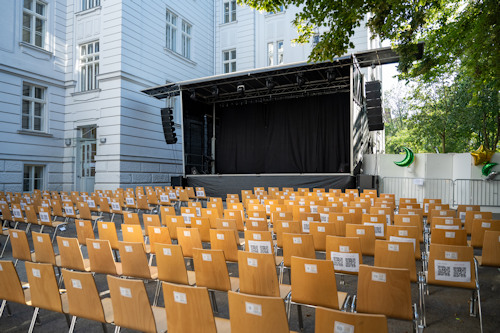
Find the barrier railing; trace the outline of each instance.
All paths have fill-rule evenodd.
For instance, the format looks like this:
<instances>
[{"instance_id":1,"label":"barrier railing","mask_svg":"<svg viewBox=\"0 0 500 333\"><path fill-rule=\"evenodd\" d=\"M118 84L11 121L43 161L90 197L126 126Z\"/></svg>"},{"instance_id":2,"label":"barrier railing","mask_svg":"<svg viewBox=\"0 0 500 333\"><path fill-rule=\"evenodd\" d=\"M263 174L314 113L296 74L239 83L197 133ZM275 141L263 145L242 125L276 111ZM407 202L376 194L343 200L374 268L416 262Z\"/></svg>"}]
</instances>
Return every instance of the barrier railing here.
<instances>
[{"instance_id":1,"label":"barrier railing","mask_svg":"<svg viewBox=\"0 0 500 333\"><path fill-rule=\"evenodd\" d=\"M443 203L455 206L462 204L472 204L484 206L500 206L500 180L487 181L472 179L459 179L455 180L449 179L406 178L402 177L382 177L380 184L381 188L380 193L394 193L397 201L401 198L416 198L420 203L425 198L441 198Z\"/></svg>"}]
</instances>

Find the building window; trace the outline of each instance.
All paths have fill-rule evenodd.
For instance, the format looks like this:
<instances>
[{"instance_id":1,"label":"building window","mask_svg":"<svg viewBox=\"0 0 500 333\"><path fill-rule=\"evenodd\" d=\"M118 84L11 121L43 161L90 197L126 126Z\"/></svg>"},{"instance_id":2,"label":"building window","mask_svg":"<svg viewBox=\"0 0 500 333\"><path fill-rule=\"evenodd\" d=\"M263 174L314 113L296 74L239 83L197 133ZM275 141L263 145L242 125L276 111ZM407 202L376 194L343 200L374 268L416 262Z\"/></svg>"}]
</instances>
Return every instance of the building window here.
<instances>
[{"instance_id":1,"label":"building window","mask_svg":"<svg viewBox=\"0 0 500 333\"><path fill-rule=\"evenodd\" d=\"M172 51L176 51L176 46L177 38L176 40L177 30L177 15L176 15L168 10L166 12L166 47Z\"/></svg>"},{"instance_id":2,"label":"building window","mask_svg":"<svg viewBox=\"0 0 500 333\"><path fill-rule=\"evenodd\" d=\"M283 41L278 41L277 44L277 64L280 65L284 63L284 45Z\"/></svg>"},{"instance_id":3,"label":"building window","mask_svg":"<svg viewBox=\"0 0 500 333\"><path fill-rule=\"evenodd\" d=\"M224 10L224 23L228 23L231 22L236 21L236 0L224 0L223 6Z\"/></svg>"},{"instance_id":4,"label":"building window","mask_svg":"<svg viewBox=\"0 0 500 333\"><path fill-rule=\"evenodd\" d=\"M80 91L87 91L95 89L98 89L98 82L97 77L99 73L99 44L98 40L93 42L87 43L80 46Z\"/></svg>"},{"instance_id":5,"label":"building window","mask_svg":"<svg viewBox=\"0 0 500 333\"><path fill-rule=\"evenodd\" d=\"M223 61L224 73L228 73L235 72L236 70L236 50L229 50L227 51L223 51Z\"/></svg>"},{"instance_id":6,"label":"building window","mask_svg":"<svg viewBox=\"0 0 500 333\"><path fill-rule=\"evenodd\" d=\"M271 42L267 44L267 55L268 59L267 64L269 66L273 66L274 64L274 44L275 43Z\"/></svg>"},{"instance_id":7,"label":"building window","mask_svg":"<svg viewBox=\"0 0 500 333\"><path fill-rule=\"evenodd\" d=\"M314 47L319 43L320 39L320 35L318 34L314 34L312 38L312 46Z\"/></svg>"},{"instance_id":8,"label":"building window","mask_svg":"<svg viewBox=\"0 0 500 333\"><path fill-rule=\"evenodd\" d=\"M182 54L185 58L191 59L191 32L192 26L183 20L182 23Z\"/></svg>"},{"instance_id":9,"label":"building window","mask_svg":"<svg viewBox=\"0 0 500 333\"><path fill-rule=\"evenodd\" d=\"M96 7L100 6L100 0L83 0L81 1L82 5L82 11Z\"/></svg>"},{"instance_id":10,"label":"building window","mask_svg":"<svg viewBox=\"0 0 500 333\"><path fill-rule=\"evenodd\" d=\"M47 4L41 1L35 0L24 0L23 11L23 25L22 38L23 42L29 43L39 47L44 48L45 46L45 42L46 16Z\"/></svg>"},{"instance_id":11,"label":"building window","mask_svg":"<svg viewBox=\"0 0 500 333\"><path fill-rule=\"evenodd\" d=\"M36 189L42 190L43 188L44 170L44 166L34 165L24 165L23 182L23 192L31 192Z\"/></svg>"},{"instance_id":12,"label":"building window","mask_svg":"<svg viewBox=\"0 0 500 333\"><path fill-rule=\"evenodd\" d=\"M41 87L25 83L23 83L22 112L22 129L30 130L35 131L46 131L45 121L46 99L46 88Z\"/></svg>"},{"instance_id":13,"label":"building window","mask_svg":"<svg viewBox=\"0 0 500 333\"><path fill-rule=\"evenodd\" d=\"M268 15L279 13L283 12L284 10L284 5L280 5L278 11L276 12L272 11L274 12L267 12Z\"/></svg>"}]
</instances>

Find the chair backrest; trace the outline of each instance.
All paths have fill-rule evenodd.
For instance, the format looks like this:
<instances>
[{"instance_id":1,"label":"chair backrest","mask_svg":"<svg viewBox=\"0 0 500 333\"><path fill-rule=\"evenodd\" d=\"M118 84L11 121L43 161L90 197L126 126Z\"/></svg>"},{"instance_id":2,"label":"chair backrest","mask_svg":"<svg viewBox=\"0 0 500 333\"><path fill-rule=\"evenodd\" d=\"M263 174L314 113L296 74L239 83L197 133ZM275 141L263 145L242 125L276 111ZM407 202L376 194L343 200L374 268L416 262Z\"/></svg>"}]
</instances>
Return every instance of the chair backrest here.
<instances>
[{"instance_id":1,"label":"chair backrest","mask_svg":"<svg viewBox=\"0 0 500 333\"><path fill-rule=\"evenodd\" d=\"M211 248L215 250L223 250L226 261L237 262L238 260L238 247L237 240L235 234L235 230L227 229L210 229L210 238Z\"/></svg>"},{"instance_id":2,"label":"chair backrest","mask_svg":"<svg viewBox=\"0 0 500 333\"><path fill-rule=\"evenodd\" d=\"M271 297L265 296L249 295L242 293L230 292L228 293L229 313L232 332L246 333L265 332L289 333L289 329L287 317L283 300L279 297Z\"/></svg>"},{"instance_id":3,"label":"chair backrest","mask_svg":"<svg viewBox=\"0 0 500 333\"><path fill-rule=\"evenodd\" d=\"M160 210L161 223L166 226L166 216L174 216L176 215L175 208L170 206L162 206L161 205Z\"/></svg>"},{"instance_id":4,"label":"chair backrest","mask_svg":"<svg viewBox=\"0 0 500 333\"><path fill-rule=\"evenodd\" d=\"M193 257L193 248L203 248L201 239L199 229L195 228L183 228L179 227L177 230L177 234L178 244L182 247L182 251L185 257L189 257L189 258Z\"/></svg>"},{"instance_id":5,"label":"chair backrest","mask_svg":"<svg viewBox=\"0 0 500 333\"><path fill-rule=\"evenodd\" d=\"M11 239L12 253L13 258L25 261L32 261L30 247L27 239L26 232L22 230L14 229L9 229L10 239Z\"/></svg>"},{"instance_id":6,"label":"chair backrest","mask_svg":"<svg viewBox=\"0 0 500 333\"><path fill-rule=\"evenodd\" d=\"M118 244L121 260L123 272L123 275L147 279L153 279L151 273L143 243L133 242L129 242L120 241Z\"/></svg>"},{"instance_id":7,"label":"chair backrest","mask_svg":"<svg viewBox=\"0 0 500 333\"><path fill-rule=\"evenodd\" d=\"M330 309L322 307L316 307L315 312L315 333L319 333L331 331L333 327L334 332L345 332L368 333L387 333L388 331L387 319L385 315L353 313Z\"/></svg>"},{"instance_id":8,"label":"chair backrest","mask_svg":"<svg viewBox=\"0 0 500 333\"><path fill-rule=\"evenodd\" d=\"M26 272L30 288L31 302L31 306L38 307L52 311L62 313L62 303L54 271L53 265L46 263L40 263L26 262Z\"/></svg>"},{"instance_id":9,"label":"chair backrest","mask_svg":"<svg viewBox=\"0 0 500 333\"><path fill-rule=\"evenodd\" d=\"M359 266L362 262L361 242L359 237L326 236L326 259L333 261L335 272L338 273L356 274L359 270Z\"/></svg>"},{"instance_id":10,"label":"chair backrest","mask_svg":"<svg viewBox=\"0 0 500 333\"><path fill-rule=\"evenodd\" d=\"M290 233L297 234L301 232L301 227L299 222L297 221L287 221L279 220L274 223L274 227L273 230L276 235L277 241L277 246L281 248L283 247L283 234L286 233Z\"/></svg>"},{"instance_id":11,"label":"chair backrest","mask_svg":"<svg viewBox=\"0 0 500 333\"><path fill-rule=\"evenodd\" d=\"M406 242L411 243L414 249L415 257L416 259L420 259L421 257L419 242L418 228L413 226L391 225L387 227L387 240L394 242Z\"/></svg>"},{"instance_id":12,"label":"chair backrest","mask_svg":"<svg viewBox=\"0 0 500 333\"><path fill-rule=\"evenodd\" d=\"M161 244L172 244L172 243L168 228L166 227L152 226L148 226L147 228L149 236L149 241L151 249L151 253L156 253L156 244L160 243Z\"/></svg>"},{"instance_id":13,"label":"chair backrest","mask_svg":"<svg viewBox=\"0 0 500 333\"><path fill-rule=\"evenodd\" d=\"M431 244L435 244L458 245L463 245L463 246L467 245L467 235L466 230L462 229L463 230L456 230L438 229L434 228L436 229L431 229Z\"/></svg>"},{"instance_id":14,"label":"chair backrest","mask_svg":"<svg viewBox=\"0 0 500 333\"><path fill-rule=\"evenodd\" d=\"M455 230L462 229L462 222L460 218L452 217L448 217L434 216L430 221L431 229L434 228L442 229Z\"/></svg>"},{"instance_id":15,"label":"chair backrest","mask_svg":"<svg viewBox=\"0 0 500 333\"><path fill-rule=\"evenodd\" d=\"M197 213L195 208L189 207L181 207L181 215L184 219L184 220L187 225L191 225L192 223L192 219L197 216Z\"/></svg>"},{"instance_id":16,"label":"chair backrest","mask_svg":"<svg viewBox=\"0 0 500 333\"><path fill-rule=\"evenodd\" d=\"M472 289L476 289L476 276L473 249L471 246L465 246L434 244L431 243L429 253L428 275L427 280L429 284L433 284L457 287Z\"/></svg>"},{"instance_id":17,"label":"chair backrest","mask_svg":"<svg viewBox=\"0 0 500 333\"><path fill-rule=\"evenodd\" d=\"M139 242L145 244L144 241L143 231L141 225L139 224L123 224L121 225L122 237L123 241L130 242Z\"/></svg>"},{"instance_id":18,"label":"chair backrest","mask_svg":"<svg viewBox=\"0 0 500 333\"><path fill-rule=\"evenodd\" d=\"M413 320L410 279L409 270L405 269L387 268L361 265L358 276L357 297L357 312L377 314L383 314L388 317L409 320Z\"/></svg>"},{"instance_id":19,"label":"chair backrest","mask_svg":"<svg viewBox=\"0 0 500 333\"><path fill-rule=\"evenodd\" d=\"M500 231L500 220L475 219L474 219L472 223L471 240L471 245L474 247L479 247L479 248L483 246L483 240L485 231L489 230L492 231Z\"/></svg>"},{"instance_id":20,"label":"chair backrest","mask_svg":"<svg viewBox=\"0 0 500 333\"><path fill-rule=\"evenodd\" d=\"M112 249L118 249L118 237L117 235L115 223L113 222L98 221L98 231L99 239L105 239L109 241Z\"/></svg>"},{"instance_id":21,"label":"chair backrest","mask_svg":"<svg viewBox=\"0 0 500 333\"><path fill-rule=\"evenodd\" d=\"M209 250L199 248L201 249L193 249L193 258L196 277L196 282L197 286L207 287L207 288L216 290L225 291L231 290L231 285L223 250Z\"/></svg>"},{"instance_id":22,"label":"chair backrest","mask_svg":"<svg viewBox=\"0 0 500 333\"><path fill-rule=\"evenodd\" d=\"M87 250L89 258L90 266L92 272L104 274L119 275L116 268L115 261L113 255L111 246L109 240L97 239L87 239Z\"/></svg>"},{"instance_id":23,"label":"chair backrest","mask_svg":"<svg viewBox=\"0 0 500 333\"><path fill-rule=\"evenodd\" d=\"M92 219L92 217L90 209L87 202L84 202L82 201L77 203L78 211L79 209L79 214L81 219Z\"/></svg>"},{"instance_id":24,"label":"chair backrest","mask_svg":"<svg viewBox=\"0 0 500 333\"><path fill-rule=\"evenodd\" d=\"M168 332L175 333L189 333L191 332L216 333L217 331L209 296L208 289L204 287L196 287L174 284L164 282L162 283L168 326Z\"/></svg>"},{"instance_id":25,"label":"chair backrest","mask_svg":"<svg viewBox=\"0 0 500 333\"><path fill-rule=\"evenodd\" d=\"M12 261L8 260L0 260L0 284L3 288L0 288L0 299L4 300L18 303L25 304L25 296L19 277Z\"/></svg>"},{"instance_id":26,"label":"chair backrest","mask_svg":"<svg viewBox=\"0 0 500 333\"><path fill-rule=\"evenodd\" d=\"M94 239L95 237L92 225L92 222L89 220L76 220L75 222L75 226L77 234L77 238L80 245L86 245L86 242L87 238Z\"/></svg>"},{"instance_id":27,"label":"chair backrest","mask_svg":"<svg viewBox=\"0 0 500 333\"><path fill-rule=\"evenodd\" d=\"M273 241L271 231L259 231L245 230L245 250L249 252L256 253L261 253L274 254L273 247Z\"/></svg>"},{"instance_id":28,"label":"chair backrest","mask_svg":"<svg viewBox=\"0 0 500 333\"><path fill-rule=\"evenodd\" d=\"M36 224L39 224L38 219L36 215L36 211L34 206L32 205L26 205L24 211L25 209L26 219L28 223Z\"/></svg>"},{"instance_id":29,"label":"chair backrest","mask_svg":"<svg viewBox=\"0 0 500 333\"><path fill-rule=\"evenodd\" d=\"M264 231L268 231L269 229L267 220L250 220L246 222L246 226L247 230Z\"/></svg>"},{"instance_id":30,"label":"chair backrest","mask_svg":"<svg viewBox=\"0 0 500 333\"><path fill-rule=\"evenodd\" d=\"M36 262L43 263L48 263L54 265L56 265L55 255L51 239L49 234L34 232L32 232L32 236L35 255L36 259Z\"/></svg>"},{"instance_id":31,"label":"chair backrest","mask_svg":"<svg viewBox=\"0 0 500 333\"><path fill-rule=\"evenodd\" d=\"M373 256L375 249L375 231L373 226L369 225L365 225L347 224L346 227L346 237L359 237L361 244L361 250L363 255L369 255Z\"/></svg>"},{"instance_id":32,"label":"chair backrest","mask_svg":"<svg viewBox=\"0 0 500 333\"><path fill-rule=\"evenodd\" d=\"M347 213L351 215L351 223L358 224L360 224L362 221L362 216L363 212L361 207L357 207L350 205L352 206L345 206L342 208L342 212L345 213Z\"/></svg>"},{"instance_id":33,"label":"chair backrest","mask_svg":"<svg viewBox=\"0 0 500 333\"><path fill-rule=\"evenodd\" d=\"M209 219L205 217L195 217L192 221L191 227L193 228L197 228L198 229L200 234L200 238L202 242L210 242L210 231L211 227Z\"/></svg>"},{"instance_id":34,"label":"chair backrest","mask_svg":"<svg viewBox=\"0 0 500 333\"><path fill-rule=\"evenodd\" d=\"M128 212L124 212L123 214L124 224L131 224L140 225L140 222L139 217L137 213Z\"/></svg>"},{"instance_id":35,"label":"chair backrest","mask_svg":"<svg viewBox=\"0 0 500 333\"><path fill-rule=\"evenodd\" d=\"M293 256L291 260L292 301L300 303L337 309L341 306L337 292L336 282L333 262L330 260L323 260L304 258Z\"/></svg>"},{"instance_id":36,"label":"chair backrest","mask_svg":"<svg viewBox=\"0 0 500 333\"><path fill-rule=\"evenodd\" d=\"M165 215L163 220L163 216L162 219L163 223L168 227L170 235L172 239L178 239L177 234L177 228L185 228L186 226L184 219L182 216L169 215Z\"/></svg>"},{"instance_id":37,"label":"chair backrest","mask_svg":"<svg viewBox=\"0 0 500 333\"><path fill-rule=\"evenodd\" d=\"M326 251L326 237L330 235L331 236L336 235L335 224L333 223L311 222L309 224L309 232L313 237L314 246L316 251Z\"/></svg>"},{"instance_id":38,"label":"chair backrest","mask_svg":"<svg viewBox=\"0 0 500 333\"><path fill-rule=\"evenodd\" d=\"M240 287L240 292L255 295L279 297L280 293L278 280L276 272L275 260L273 254L257 253L252 253L244 251L238 251L238 263Z\"/></svg>"},{"instance_id":39,"label":"chair backrest","mask_svg":"<svg viewBox=\"0 0 500 333\"><path fill-rule=\"evenodd\" d=\"M127 328L138 330L144 332L157 332L156 324L143 281L130 279L123 279L109 275L108 274L107 278L112 304L114 316L114 321L115 325Z\"/></svg>"},{"instance_id":40,"label":"chair backrest","mask_svg":"<svg viewBox=\"0 0 500 333\"><path fill-rule=\"evenodd\" d=\"M12 216L14 221L17 222L25 222L24 218L23 211L20 204L13 204L15 203L11 204L12 210Z\"/></svg>"},{"instance_id":41,"label":"chair backrest","mask_svg":"<svg viewBox=\"0 0 500 333\"><path fill-rule=\"evenodd\" d=\"M187 273L181 246L180 245L166 244L157 244L156 249L157 251L156 256L156 260L158 271L158 280L181 284L189 284Z\"/></svg>"},{"instance_id":42,"label":"chair backrest","mask_svg":"<svg viewBox=\"0 0 500 333\"><path fill-rule=\"evenodd\" d=\"M470 235L472 231L472 221L475 219L492 219L492 212L469 211L466 211L464 226L465 230L466 230L468 235Z\"/></svg>"},{"instance_id":43,"label":"chair backrest","mask_svg":"<svg viewBox=\"0 0 500 333\"><path fill-rule=\"evenodd\" d=\"M314 246L313 237L311 234L297 234L283 233L283 259L285 267L290 267L291 263L291 257L294 256L306 258L316 258Z\"/></svg>"},{"instance_id":44,"label":"chair backrest","mask_svg":"<svg viewBox=\"0 0 500 333\"><path fill-rule=\"evenodd\" d=\"M69 237L65 237L57 236L57 242L60 255L61 259L61 266L66 268L75 270L84 271L88 270L88 267L85 265L83 256L81 252L77 238Z\"/></svg>"},{"instance_id":45,"label":"chair backrest","mask_svg":"<svg viewBox=\"0 0 500 333\"><path fill-rule=\"evenodd\" d=\"M491 231L487 230L489 231L485 231L484 236L482 252L481 265L489 266L493 266L500 267L500 231Z\"/></svg>"},{"instance_id":46,"label":"chair backrest","mask_svg":"<svg viewBox=\"0 0 500 333\"><path fill-rule=\"evenodd\" d=\"M374 265L378 267L401 268L405 268L409 270L410 274L410 279L413 283L417 281L416 265L413 244L406 242L395 242L379 240L376 240L375 248Z\"/></svg>"},{"instance_id":47,"label":"chair backrest","mask_svg":"<svg viewBox=\"0 0 500 333\"><path fill-rule=\"evenodd\" d=\"M93 275L89 272L79 272L63 269L62 272L68 299L69 314L79 317L97 321L104 323L106 322L103 308Z\"/></svg>"}]
</instances>

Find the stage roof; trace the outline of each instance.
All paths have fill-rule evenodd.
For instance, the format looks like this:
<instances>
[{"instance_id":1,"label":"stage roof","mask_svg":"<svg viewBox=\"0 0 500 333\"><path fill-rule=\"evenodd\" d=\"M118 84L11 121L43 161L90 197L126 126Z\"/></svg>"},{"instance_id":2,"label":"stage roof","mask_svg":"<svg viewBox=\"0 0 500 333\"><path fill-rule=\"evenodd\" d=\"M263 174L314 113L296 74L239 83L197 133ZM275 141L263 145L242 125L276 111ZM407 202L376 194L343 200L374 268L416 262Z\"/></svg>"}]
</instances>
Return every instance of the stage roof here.
<instances>
[{"instance_id":1,"label":"stage roof","mask_svg":"<svg viewBox=\"0 0 500 333\"><path fill-rule=\"evenodd\" d=\"M237 101L297 98L295 97L329 94L349 91L350 66L356 63L360 68L399 62L399 57L396 52L389 47L359 52L352 55L337 58L332 61L314 63L302 62L224 74L173 83L146 89L141 91L158 99L179 95L181 90L193 99L207 104ZM419 46L420 55L423 49L423 42Z\"/></svg>"}]
</instances>

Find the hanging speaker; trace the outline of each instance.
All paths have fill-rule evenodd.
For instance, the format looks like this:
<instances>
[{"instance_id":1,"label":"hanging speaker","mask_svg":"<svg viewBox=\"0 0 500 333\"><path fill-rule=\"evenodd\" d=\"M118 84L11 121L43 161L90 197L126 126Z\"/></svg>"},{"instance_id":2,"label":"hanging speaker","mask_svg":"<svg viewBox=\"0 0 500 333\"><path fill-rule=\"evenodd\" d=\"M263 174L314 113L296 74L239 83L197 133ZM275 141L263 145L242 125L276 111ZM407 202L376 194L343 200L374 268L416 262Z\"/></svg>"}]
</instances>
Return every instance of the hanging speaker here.
<instances>
[{"instance_id":1,"label":"hanging speaker","mask_svg":"<svg viewBox=\"0 0 500 333\"><path fill-rule=\"evenodd\" d=\"M164 133L165 140L167 144L173 144L177 143L177 139L173 120L173 109L171 108L162 108L161 111L162 125Z\"/></svg>"}]
</instances>

